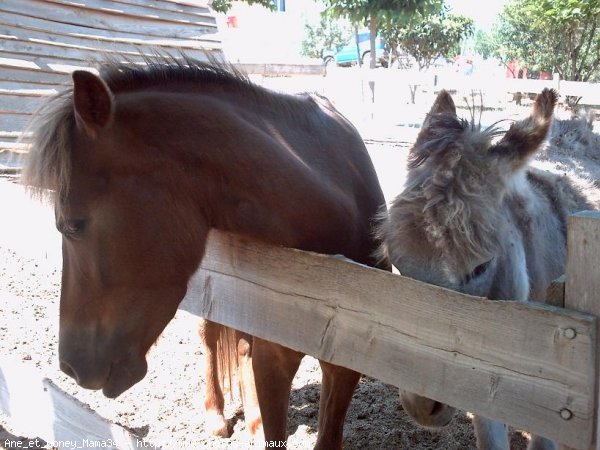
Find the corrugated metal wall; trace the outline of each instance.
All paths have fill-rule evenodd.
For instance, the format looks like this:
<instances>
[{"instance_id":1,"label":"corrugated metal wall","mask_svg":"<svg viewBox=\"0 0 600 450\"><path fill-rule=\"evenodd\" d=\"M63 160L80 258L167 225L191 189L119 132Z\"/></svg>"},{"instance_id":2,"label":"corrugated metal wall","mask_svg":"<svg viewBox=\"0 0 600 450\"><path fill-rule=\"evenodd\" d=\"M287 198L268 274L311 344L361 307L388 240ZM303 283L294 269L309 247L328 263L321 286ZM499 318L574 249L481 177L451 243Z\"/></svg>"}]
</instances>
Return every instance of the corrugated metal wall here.
<instances>
[{"instance_id":1,"label":"corrugated metal wall","mask_svg":"<svg viewBox=\"0 0 600 450\"><path fill-rule=\"evenodd\" d=\"M102 58L106 54L123 54L134 60L141 60L141 54L150 55L157 51L177 54L180 50L193 57L204 59L205 51L220 53L221 49L215 18L206 6L196 6L171 0L0 0L0 151L20 151L23 147L16 141L33 113L44 99L58 90L62 85L70 82L70 73L74 68L89 67L92 61Z\"/></svg>"}]
</instances>

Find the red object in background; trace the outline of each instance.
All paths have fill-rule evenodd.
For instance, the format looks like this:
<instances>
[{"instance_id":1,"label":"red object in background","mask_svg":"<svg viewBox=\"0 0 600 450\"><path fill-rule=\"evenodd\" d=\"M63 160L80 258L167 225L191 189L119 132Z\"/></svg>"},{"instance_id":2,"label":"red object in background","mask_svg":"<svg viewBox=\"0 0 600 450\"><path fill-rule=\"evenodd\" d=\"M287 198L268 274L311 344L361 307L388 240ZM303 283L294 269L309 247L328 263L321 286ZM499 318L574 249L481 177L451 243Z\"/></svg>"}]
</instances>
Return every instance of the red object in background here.
<instances>
[{"instance_id":1,"label":"red object in background","mask_svg":"<svg viewBox=\"0 0 600 450\"><path fill-rule=\"evenodd\" d=\"M549 80L553 79L552 74L547 72L541 71L539 73L539 79L542 80Z\"/></svg>"},{"instance_id":2,"label":"red object in background","mask_svg":"<svg viewBox=\"0 0 600 450\"><path fill-rule=\"evenodd\" d=\"M238 28L238 20L237 16L228 16L227 19L227 26L231 28Z\"/></svg>"},{"instance_id":3,"label":"red object in background","mask_svg":"<svg viewBox=\"0 0 600 450\"><path fill-rule=\"evenodd\" d=\"M519 62L516 60L511 60L507 65L506 75L505 73L506 78L520 78L524 79L528 78L528 72L527 68L521 67L519 66Z\"/></svg>"}]
</instances>

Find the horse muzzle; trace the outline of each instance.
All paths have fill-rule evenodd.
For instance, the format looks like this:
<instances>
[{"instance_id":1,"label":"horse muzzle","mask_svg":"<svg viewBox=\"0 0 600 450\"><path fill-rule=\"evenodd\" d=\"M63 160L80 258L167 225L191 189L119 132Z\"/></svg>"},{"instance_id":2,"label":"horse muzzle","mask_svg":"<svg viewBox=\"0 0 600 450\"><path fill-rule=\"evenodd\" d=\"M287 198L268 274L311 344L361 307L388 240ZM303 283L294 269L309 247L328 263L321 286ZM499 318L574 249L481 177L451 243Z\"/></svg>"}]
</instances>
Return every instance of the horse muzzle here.
<instances>
[{"instance_id":1,"label":"horse muzzle","mask_svg":"<svg viewBox=\"0 0 600 450\"><path fill-rule=\"evenodd\" d=\"M147 363L144 355L138 355L132 351L122 351L122 346L110 345L100 348L93 346L89 347L84 344L85 340L81 336L77 339L62 332L59 344L59 353L60 369L66 374L74 379L78 385L86 389L95 390L102 390L106 397L115 398L144 378L147 372Z\"/></svg>"}]
</instances>

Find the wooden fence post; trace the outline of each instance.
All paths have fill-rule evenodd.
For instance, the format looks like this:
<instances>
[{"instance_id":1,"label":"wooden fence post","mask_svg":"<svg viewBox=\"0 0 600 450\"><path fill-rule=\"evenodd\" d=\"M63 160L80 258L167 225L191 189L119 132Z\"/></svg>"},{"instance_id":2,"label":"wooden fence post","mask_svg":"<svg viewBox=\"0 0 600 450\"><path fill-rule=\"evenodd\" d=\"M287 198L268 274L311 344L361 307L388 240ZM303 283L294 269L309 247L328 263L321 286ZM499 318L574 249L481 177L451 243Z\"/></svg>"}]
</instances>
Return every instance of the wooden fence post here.
<instances>
[{"instance_id":1,"label":"wooden fence post","mask_svg":"<svg viewBox=\"0 0 600 450\"><path fill-rule=\"evenodd\" d=\"M600 317L600 212L590 211L583 211L569 217L568 230L568 251L566 272L565 303L566 308L588 313ZM595 429L594 438L590 449L600 450L598 405L600 404L599 397L599 383L600 369L599 360L600 336L596 335L596 385L595 392L591 393L594 403L594 419Z\"/></svg>"},{"instance_id":2,"label":"wooden fence post","mask_svg":"<svg viewBox=\"0 0 600 450\"><path fill-rule=\"evenodd\" d=\"M560 75L557 73L553 73L553 87L556 91L556 92L560 94Z\"/></svg>"}]
</instances>

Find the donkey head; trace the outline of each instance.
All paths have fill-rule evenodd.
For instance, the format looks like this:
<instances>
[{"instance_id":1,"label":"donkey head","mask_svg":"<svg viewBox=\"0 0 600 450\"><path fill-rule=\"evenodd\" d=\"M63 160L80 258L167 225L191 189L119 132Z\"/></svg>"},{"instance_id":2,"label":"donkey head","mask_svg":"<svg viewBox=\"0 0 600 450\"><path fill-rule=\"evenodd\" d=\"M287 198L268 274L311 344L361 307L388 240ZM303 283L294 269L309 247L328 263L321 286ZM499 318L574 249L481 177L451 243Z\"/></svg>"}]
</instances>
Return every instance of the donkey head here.
<instances>
[{"instance_id":1,"label":"donkey head","mask_svg":"<svg viewBox=\"0 0 600 450\"><path fill-rule=\"evenodd\" d=\"M504 135L494 128L482 130L457 117L455 105L450 95L444 91L439 94L410 153L408 178L404 191L392 202L388 219L382 228L386 254L404 275L471 294L493 296L490 291L497 266L503 258L506 245L512 245L506 224L510 219L506 214L504 200L507 193L515 190L525 179L525 166L544 140L551 122L556 92L546 89L536 98L531 115L524 120L514 123Z\"/></svg>"}]
</instances>

